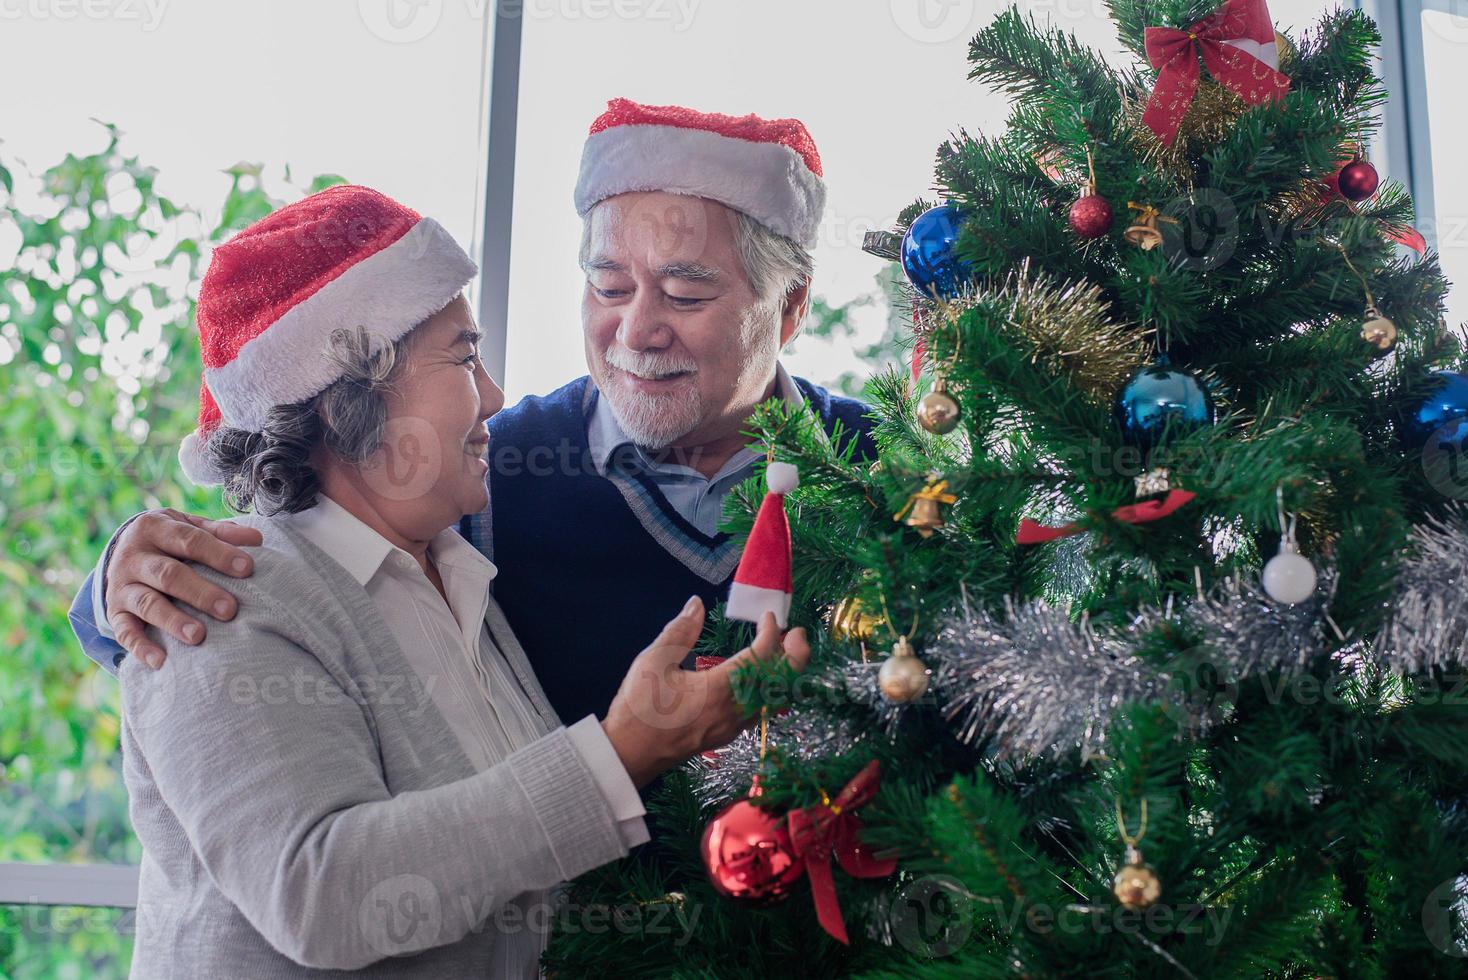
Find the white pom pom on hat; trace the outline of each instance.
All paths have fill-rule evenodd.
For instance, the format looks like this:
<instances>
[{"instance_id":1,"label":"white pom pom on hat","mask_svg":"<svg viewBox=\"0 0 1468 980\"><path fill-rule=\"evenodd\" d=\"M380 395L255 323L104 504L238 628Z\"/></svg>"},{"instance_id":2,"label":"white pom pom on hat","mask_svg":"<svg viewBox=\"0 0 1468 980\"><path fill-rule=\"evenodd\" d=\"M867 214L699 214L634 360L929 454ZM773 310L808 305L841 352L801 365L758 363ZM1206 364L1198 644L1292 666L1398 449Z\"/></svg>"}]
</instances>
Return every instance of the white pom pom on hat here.
<instances>
[{"instance_id":1,"label":"white pom pom on hat","mask_svg":"<svg viewBox=\"0 0 1468 980\"><path fill-rule=\"evenodd\" d=\"M773 461L767 465L766 474L766 479L769 492L783 495L791 492L799 486L798 470L795 464Z\"/></svg>"}]
</instances>

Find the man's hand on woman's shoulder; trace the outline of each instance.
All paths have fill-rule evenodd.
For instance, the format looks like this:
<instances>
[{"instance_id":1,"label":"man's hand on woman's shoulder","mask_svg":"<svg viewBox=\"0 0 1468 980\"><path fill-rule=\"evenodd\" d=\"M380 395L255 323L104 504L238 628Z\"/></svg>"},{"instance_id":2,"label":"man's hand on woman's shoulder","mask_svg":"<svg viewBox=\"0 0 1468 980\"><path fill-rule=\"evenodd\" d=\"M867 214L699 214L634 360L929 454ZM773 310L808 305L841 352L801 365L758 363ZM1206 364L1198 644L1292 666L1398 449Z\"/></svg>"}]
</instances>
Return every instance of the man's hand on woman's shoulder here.
<instances>
[{"instance_id":1,"label":"man's hand on woman's shoulder","mask_svg":"<svg viewBox=\"0 0 1468 980\"><path fill-rule=\"evenodd\" d=\"M161 646L146 637L146 627L152 624L182 642L196 646L208 635L205 624L180 610L174 602L182 601L221 620L230 620L238 610L236 597L208 582L186 563L195 562L236 578L248 577L253 571L253 560L240 546L260 546L264 539L258 530L228 521L213 520L165 508L140 513L119 534L105 568L105 601L107 618L119 645L152 668L160 667L167 656Z\"/></svg>"}]
</instances>

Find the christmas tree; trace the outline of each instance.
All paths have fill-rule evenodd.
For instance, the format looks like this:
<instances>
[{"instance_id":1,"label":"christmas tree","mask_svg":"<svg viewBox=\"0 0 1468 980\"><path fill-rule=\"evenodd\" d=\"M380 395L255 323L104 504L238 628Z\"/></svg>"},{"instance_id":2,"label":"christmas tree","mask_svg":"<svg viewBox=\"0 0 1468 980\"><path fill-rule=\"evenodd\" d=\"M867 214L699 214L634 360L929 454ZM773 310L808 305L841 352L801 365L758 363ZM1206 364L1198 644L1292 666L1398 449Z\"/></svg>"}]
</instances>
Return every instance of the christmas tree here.
<instances>
[{"instance_id":1,"label":"christmas tree","mask_svg":"<svg viewBox=\"0 0 1468 980\"><path fill-rule=\"evenodd\" d=\"M919 200L868 250L900 260L910 283L915 370L872 380L882 457L873 464L773 402L758 411L754 433L801 477L786 501L794 551L793 623L812 627L817 654L803 679L755 667L740 695L766 722L711 759L668 778L656 803L663 833L646 854L580 879L547 959L557 975L800 976L1439 976L1468 974L1468 656L1468 478L1457 470L1468 426L1463 344L1440 318L1446 281L1414 230L1411 200L1362 158L1385 92L1371 70L1377 30L1359 11L1333 12L1295 41L1275 33L1261 2L1110 0L1112 19L1138 63L1119 70L1065 34L1010 9L970 42L971 78L1013 99L1006 133L996 138L957 133L936 155L937 204ZM754 482L738 491L729 526L747 533L765 490ZM746 626L719 619L706 639L711 653L742 644Z\"/></svg>"}]
</instances>

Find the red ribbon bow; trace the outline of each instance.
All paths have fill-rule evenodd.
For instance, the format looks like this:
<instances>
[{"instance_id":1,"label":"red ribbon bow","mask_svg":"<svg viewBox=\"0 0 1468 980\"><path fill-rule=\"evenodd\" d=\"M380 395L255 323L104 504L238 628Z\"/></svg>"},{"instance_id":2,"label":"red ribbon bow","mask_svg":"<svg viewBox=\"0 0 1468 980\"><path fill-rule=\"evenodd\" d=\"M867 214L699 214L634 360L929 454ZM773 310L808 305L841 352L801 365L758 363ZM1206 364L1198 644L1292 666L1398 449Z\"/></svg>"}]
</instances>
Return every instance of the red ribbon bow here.
<instances>
[{"instance_id":1,"label":"red ribbon bow","mask_svg":"<svg viewBox=\"0 0 1468 980\"><path fill-rule=\"evenodd\" d=\"M841 943L850 945L835 890L830 861L833 854L847 874L860 878L884 877L893 873L898 865L895 859L877 859L859 840L862 823L853 811L869 802L876 794L880 783L879 762L874 760L861 770L845 788L830 803L788 813L788 823L793 849L804 861L819 922L830 935Z\"/></svg>"},{"instance_id":2,"label":"red ribbon bow","mask_svg":"<svg viewBox=\"0 0 1468 980\"><path fill-rule=\"evenodd\" d=\"M1140 524L1158 520L1173 513L1196 496L1192 491L1173 489L1167 493L1166 498L1148 500L1118 508L1112 512L1112 517L1125 523ZM1042 543L1082 532L1085 528L1073 523L1059 527L1042 525L1028 518L1021 521L1016 537L1016 543L1022 545Z\"/></svg>"},{"instance_id":3,"label":"red ribbon bow","mask_svg":"<svg viewBox=\"0 0 1468 980\"><path fill-rule=\"evenodd\" d=\"M1167 145L1171 145L1199 86L1200 74L1195 45L1213 78L1252 105L1283 96L1289 90L1290 79L1247 50L1253 45L1268 45L1272 50L1276 36L1264 0L1230 0L1215 13L1184 30L1150 27L1145 30L1144 43L1148 61L1159 71L1155 88L1141 119Z\"/></svg>"}]
</instances>

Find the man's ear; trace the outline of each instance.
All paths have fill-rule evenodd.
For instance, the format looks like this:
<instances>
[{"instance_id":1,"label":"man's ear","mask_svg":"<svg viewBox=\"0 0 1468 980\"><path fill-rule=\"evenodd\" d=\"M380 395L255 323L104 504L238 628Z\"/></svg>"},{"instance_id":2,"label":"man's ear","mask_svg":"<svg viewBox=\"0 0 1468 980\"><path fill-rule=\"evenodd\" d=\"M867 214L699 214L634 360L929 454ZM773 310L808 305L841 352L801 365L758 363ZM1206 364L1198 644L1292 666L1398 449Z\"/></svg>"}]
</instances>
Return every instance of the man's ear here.
<instances>
[{"instance_id":1,"label":"man's ear","mask_svg":"<svg viewBox=\"0 0 1468 980\"><path fill-rule=\"evenodd\" d=\"M808 278L803 284L794 287L785 294L781 313L780 332L780 348L786 346L798 333L808 312L811 298L811 282Z\"/></svg>"}]
</instances>

